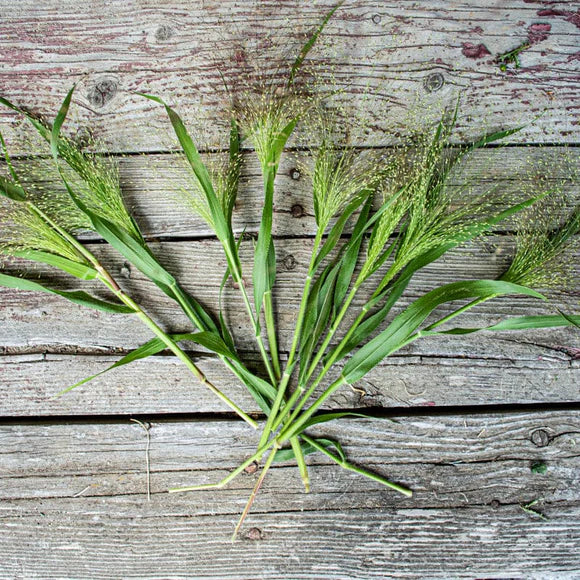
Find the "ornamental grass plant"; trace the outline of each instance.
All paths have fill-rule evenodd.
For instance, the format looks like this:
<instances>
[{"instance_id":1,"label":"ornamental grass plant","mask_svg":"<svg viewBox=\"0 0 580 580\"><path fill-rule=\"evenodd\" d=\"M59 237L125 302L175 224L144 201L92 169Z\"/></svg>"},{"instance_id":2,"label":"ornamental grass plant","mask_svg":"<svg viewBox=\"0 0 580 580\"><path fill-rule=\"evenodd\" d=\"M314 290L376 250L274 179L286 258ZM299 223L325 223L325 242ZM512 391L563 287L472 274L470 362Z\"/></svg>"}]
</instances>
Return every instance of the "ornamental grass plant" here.
<instances>
[{"instance_id":1,"label":"ornamental grass plant","mask_svg":"<svg viewBox=\"0 0 580 580\"><path fill-rule=\"evenodd\" d=\"M323 406L338 389L351 387L387 357L423 337L580 325L580 317L553 305L551 315L509 317L485 328L453 327L447 323L484 302L519 294L550 304L545 291L564 283L578 285L578 265L572 262L580 230L580 206L562 216L561 185L552 183L514 201L495 187L475 196L466 194L471 184L449 186L455 173L471 163L476 150L498 144L522 128L518 127L487 133L468 145L450 145L460 106L445 110L437 123L383 151L360 150L345 140L344 119L305 83L297 84L303 62L336 8L328 14L289 67L280 86L267 86L261 94L246 91L231 97L229 148L224 160L205 164L189 131L174 108L157 96L141 95L165 110L190 169L189 179L179 187L183 205L206 222L222 246L227 265L220 287L220 310L212 313L187 292L159 261L124 203L118 168L111 158L86 151L62 133L75 88L68 93L53 123L46 123L2 97L1 103L26 117L46 147L45 171L54 171L65 188L56 192L36 182L34 170L16 169L4 138L0 137L4 158L0 180L0 249L6 260L23 259L46 264L83 281L98 280L110 295L106 301L81 290L66 291L2 269L0 284L11 288L53 293L75 303L121 316L138 317L154 337L101 373L169 349L227 408L262 434L255 452L219 482L169 490L175 492L224 487L255 461L262 467L234 534L235 538L273 462L295 460L307 492L311 486L305 455L319 452L340 466L410 497L412 490L350 461L338 441L310 435L310 427L347 416L366 416L361 412L323 412ZM305 125L314 138L304 170L310 179L316 229L288 353L281 357L273 298L276 280L276 244L272 234L276 175L289 139ZM517 247L510 265L498 279L455 280L427 292L403 308L400 301L415 274L457 247L484 235L499 224L517 223ZM183 311L192 327L189 333L173 334L163 329L123 287L78 237L88 230L95 232L154 284ZM232 218L243 161L241 145L249 147L258 158L263 180L263 202L251 276L243 271L239 253L243 235L235 235ZM189 341L215 353L253 397L265 420L260 422L212 383L189 356L185 346ZM240 292L247 315L264 370L251 371L239 351L226 319L221 292L230 278ZM61 394L90 381L95 375L64 389Z\"/></svg>"}]
</instances>

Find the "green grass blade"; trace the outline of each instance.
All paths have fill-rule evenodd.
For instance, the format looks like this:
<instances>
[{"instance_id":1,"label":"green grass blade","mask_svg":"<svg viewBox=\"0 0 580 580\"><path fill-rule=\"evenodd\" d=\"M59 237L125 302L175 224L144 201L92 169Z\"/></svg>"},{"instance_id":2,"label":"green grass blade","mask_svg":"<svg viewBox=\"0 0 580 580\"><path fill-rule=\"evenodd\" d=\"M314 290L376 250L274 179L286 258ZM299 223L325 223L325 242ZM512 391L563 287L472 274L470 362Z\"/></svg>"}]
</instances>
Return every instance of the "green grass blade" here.
<instances>
[{"instance_id":1,"label":"green grass blade","mask_svg":"<svg viewBox=\"0 0 580 580\"><path fill-rule=\"evenodd\" d=\"M560 310L558 310L560 314L566 321L570 323L570 325L580 328L580 316L570 315L569 315L565 313Z\"/></svg>"},{"instance_id":2,"label":"green grass blade","mask_svg":"<svg viewBox=\"0 0 580 580\"><path fill-rule=\"evenodd\" d=\"M272 263L275 263L275 252L272 239L273 205L274 186L275 170L268 170L264 178L264 189L265 197L258 237L255 248L254 258L253 277L254 300L257 317L262 308L265 293L273 288L275 279L275 268L272 272Z\"/></svg>"},{"instance_id":3,"label":"green grass blade","mask_svg":"<svg viewBox=\"0 0 580 580\"><path fill-rule=\"evenodd\" d=\"M347 383L352 384L364 376L387 356L398 350L433 310L444 303L459 300L477 298L485 298L511 294L522 294L545 300L543 295L526 287L497 280L474 280L457 282L445 285L430 292L415 301L402 313L393 320L389 327L356 352L343 369L342 376Z\"/></svg>"},{"instance_id":4,"label":"green grass blade","mask_svg":"<svg viewBox=\"0 0 580 580\"><path fill-rule=\"evenodd\" d=\"M56 394L55 397L58 397L76 388L89 382L113 369L129 364L135 361L149 357L159 353L166 349L167 345L159 338L154 338L149 341L138 348L132 351L105 369L86 378L70 386ZM175 336L171 337L175 340Z\"/></svg>"},{"instance_id":5,"label":"green grass blade","mask_svg":"<svg viewBox=\"0 0 580 580\"><path fill-rule=\"evenodd\" d=\"M127 306L98 299L90 295L83 291L62 291L50 288L36 282L15 276L0 273L0 286L27 291L39 291L54 294L62 297L74 303L98 310L110 313L121 313L123 314L134 313L133 309Z\"/></svg>"},{"instance_id":6,"label":"green grass blade","mask_svg":"<svg viewBox=\"0 0 580 580\"><path fill-rule=\"evenodd\" d=\"M0 97L0 104L1 104L25 116L29 121L36 129L42 137L48 141L50 140L50 131L41 121L36 118L30 113L19 107L15 105L4 97Z\"/></svg>"},{"instance_id":7,"label":"green grass blade","mask_svg":"<svg viewBox=\"0 0 580 580\"><path fill-rule=\"evenodd\" d=\"M344 451L338 442L327 438L317 438L315 440L317 444L326 449L334 449L344 461L346 458ZM294 460L295 458L294 450L291 448L286 448L277 450L275 455L274 462L284 462ZM299 442L304 456L319 451L319 449L310 443L302 440Z\"/></svg>"},{"instance_id":8,"label":"green grass blade","mask_svg":"<svg viewBox=\"0 0 580 580\"><path fill-rule=\"evenodd\" d=\"M292 85L304 61L326 26L330 19L338 9L343 4L345 0L342 0L333 8L328 12L321 23L316 30L304 45L300 51L292 66L288 82L288 86Z\"/></svg>"},{"instance_id":9,"label":"green grass blade","mask_svg":"<svg viewBox=\"0 0 580 580\"><path fill-rule=\"evenodd\" d=\"M11 251L11 255L25 259L42 263L55 267L71 275L83 280L91 280L95 279L97 275L97 271L90 266L83 264L52 254L45 252L33 250L22 250L20 251Z\"/></svg>"},{"instance_id":10,"label":"green grass blade","mask_svg":"<svg viewBox=\"0 0 580 580\"><path fill-rule=\"evenodd\" d=\"M52 127L50 140L51 150L53 157L58 164L59 151L60 131L65 120L69 109L73 94L76 87L76 83L68 92L58 112Z\"/></svg>"},{"instance_id":11,"label":"green grass blade","mask_svg":"<svg viewBox=\"0 0 580 580\"><path fill-rule=\"evenodd\" d=\"M319 415L314 416L302 425L301 432L312 426L323 423L347 417L365 418L376 419L374 416L367 414L359 412L353 412L349 411L345 412L324 413ZM393 421L392 418L388 420Z\"/></svg>"},{"instance_id":12,"label":"green grass blade","mask_svg":"<svg viewBox=\"0 0 580 580\"><path fill-rule=\"evenodd\" d=\"M217 235L221 242L231 250L234 243L232 232L215 191L208 171L195 145L179 115L160 98L155 96L139 93L137 93L141 96L163 105L169 117L171 123L185 155L206 197L210 210L214 227ZM230 254L227 259L231 259Z\"/></svg>"},{"instance_id":13,"label":"green grass blade","mask_svg":"<svg viewBox=\"0 0 580 580\"><path fill-rule=\"evenodd\" d=\"M366 225L373 200L373 196L369 195L364 204L360 214L354 227L351 239L346 247L338 275L334 292L333 309L333 316L337 313L340 308L352 282L354 271L358 262L363 238L360 233L366 229Z\"/></svg>"},{"instance_id":14,"label":"green grass blade","mask_svg":"<svg viewBox=\"0 0 580 580\"><path fill-rule=\"evenodd\" d=\"M0 194L14 201L18 202L22 202L26 201L26 194L22 187L0 175Z\"/></svg>"},{"instance_id":15,"label":"green grass blade","mask_svg":"<svg viewBox=\"0 0 580 580\"><path fill-rule=\"evenodd\" d=\"M329 253L334 249L341 238L345 226L347 221L352 215L368 198L360 196L350 202L343 211L331 229L317 256L314 268L318 268L320 264ZM375 218L371 224L367 224L363 232L352 235L349 243L354 244L358 242L358 239L362 239L362 233L379 218Z\"/></svg>"},{"instance_id":16,"label":"green grass blade","mask_svg":"<svg viewBox=\"0 0 580 580\"><path fill-rule=\"evenodd\" d=\"M442 331L420 331L421 336L442 335L462 335L469 334L481 331L506 331L547 328L573 326L578 327L580 323L580 316L576 315L567 315L562 313L559 315L546 315L528 316L508 318L496 324L484 327L464 328L460 327Z\"/></svg>"}]
</instances>

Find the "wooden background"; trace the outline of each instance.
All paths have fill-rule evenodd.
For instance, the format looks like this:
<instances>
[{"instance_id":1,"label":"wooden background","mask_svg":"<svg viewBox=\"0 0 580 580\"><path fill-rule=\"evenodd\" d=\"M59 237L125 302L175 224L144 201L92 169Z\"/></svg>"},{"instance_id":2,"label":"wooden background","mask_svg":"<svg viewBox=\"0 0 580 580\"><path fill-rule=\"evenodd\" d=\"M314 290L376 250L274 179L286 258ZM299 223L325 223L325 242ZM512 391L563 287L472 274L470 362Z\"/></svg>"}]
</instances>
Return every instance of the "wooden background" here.
<instances>
[{"instance_id":1,"label":"wooden background","mask_svg":"<svg viewBox=\"0 0 580 580\"><path fill-rule=\"evenodd\" d=\"M229 544L230 534L256 477L247 474L222 491L168 496L167 487L215 481L253 452L257 439L170 356L155 356L114 372L59 399L51 397L62 388L101 369L150 336L137 321L78 308L55 297L0 289L0 578L220 578L243 579L520 577L573 578L580 577L580 473L579 338L571 329L423 340L390 357L352 390L339 391L328 406L336 409L362 407L398 420L349 420L321 427L318 432L340 438L350 458L416 490L409 500L335 466L319 455L309 456L314 492L305 496L294 466L274 467L236 544ZM83 5L75 0L0 0L0 93L36 112L52 116L72 83L78 82L72 134L93 135L120 157L121 174L129 205L164 263L202 302L214 307L225 262L207 227L176 204L172 192L180 175L163 110L133 93L156 93L175 105L209 148L220 141L223 92L217 66L231 83L251 65L267 71L299 46L334 1L94 0ZM312 62L325 63L333 79L372 121L369 131L352 135L358 146L385 144L385 130L413 106L430 115L462 93L463 113L458 139L469 139L487 127L511 126L541 116L505 149L478 152L472 164L487 186L496 181L515 191L532 187L539 171L556 181L569 171L551 160L566 158L577 170L580 12L574 3L533 0L348 1L329 23L322 47L312 53ZM275 233L279 259L276 297L283 349L287 349L315 225L307 180L296 171L297 157L287 154L282 162L275 201ZM505 267L514 241L508 230L498 230L483 242L463 247L423 271L408 289L406 303L439 284L460 278L495 277ZM97 239L86 240L165 328L186 330L185 319L142 278ZM236 230L257 229L261 197L258 165L248 151L244 183L235 214ZM547 313L550 309L524 298L485 305L463 317L464 325L484 325L510 314ZM247 409L257 410L240 385L211 357L201 351L193 355L210 378ZM0 123L13 152L28 156L25 122L3 109ZM235 290L227 288L231 324L249 358L257 358ZM494 57L525 42L532 46L521 54L521 68L501 71ZM150 437L151 499L147 499L145 469L147 434L130 417L146 423ZM29 272L71 288L75 283L31 266ZM579 295L571 293L564 300L577 309ZM546 474L532 472L535 462L545 462ZM379 107L363 97L374 93L381 95ZM533 501L543 518L522 508ZM252 257L245 243L246 268Z\"/></svg>"}]
</instances>

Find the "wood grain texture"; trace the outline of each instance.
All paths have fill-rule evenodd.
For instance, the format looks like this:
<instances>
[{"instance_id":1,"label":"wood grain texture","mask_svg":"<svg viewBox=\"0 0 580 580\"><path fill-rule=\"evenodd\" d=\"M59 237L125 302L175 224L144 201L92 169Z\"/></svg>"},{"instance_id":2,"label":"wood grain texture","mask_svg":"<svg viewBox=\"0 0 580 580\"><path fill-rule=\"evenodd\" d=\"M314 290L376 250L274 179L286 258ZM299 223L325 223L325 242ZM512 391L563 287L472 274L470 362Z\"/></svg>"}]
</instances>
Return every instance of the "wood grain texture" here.
<instances>
[{"instance_id":1,"label":"wood grain texture","mask_svg":"<svg viewBox=\"0 0 580 580\"><path fill-rule=\"evenodd\" d=\"M258 69L262 78L288 68L300 46L335 2L327 0L297 4L296 0L239 3L233 0L192 4L186 0L172 0L161 7L145 0L132 0L121 3L96 2L81 8L74 2L44 2L41 8L31 0L16 3L2 2L1 70L2 92L13 100L51 118L74 81L80 81L73 131L89 126L116 151L153 151L167 148L167 123L161 108L134 94L147 91L169 99L197 129L208 144L223 139L225 93L220 73L234 88L241 75ZM376 94L379 102L361 101L361 115L370 119L370 135L358 137L359 142L374 142L390 124L389 119L402 118L411 108L432 119L440 105L454 102L458 93L463 93L463 117L459 135L466 138L480 132L482 121L495 126L528 121L545 111L543 117L516 139L522 142L578 142L578 126L574 124L578 94L577 17L568 2L550 3L547 15L542 3L519 1L506 6L503 2L389 2L364 0L345 4L329 24L321 44L311 55L311 61L322 66L318 75L320 85L344 88L347 99L362 93ZM522 53L520 69L501 71L494 57L531 40L531 47ZM6 131L9 138L24 134L22 125L3 112L11 127ZM214 120L222 114L222 126Z\"/></svg>"},{"instance_id":2,"label":"wood grain texture","mask_svg":"<svg viewBox=\"0 0 580 580\"><path fill-rule=\"evenodd\" d=\"M577 400L580 377L580 361L571 360L570 354L536 345L508 342L502 336L497 343L487 338L477 352L457 354L458 345L448 344L450 354L445 356L420 353L389 357L355 386L357 390L346 387L340 390L326 402L325 408L434 407L492 404L562 403ZM119 358L110 356L29 354L0 356L0 410L4 417L28 417L188 413L224 413L230 411L217 398L192 377L176 358L169 356L153 357L113 371L59 398L53 398L58 392L84 378L103 370ZM219 360L199 354L193 358L209 378L247 411L261 412L243 385L225 369ZM259 367L259 361L250 359L254 367ZM438 345L441 352L445 345Z\"/></svg>"},{"instance_id":3,"label":"wood grain texture","mask_svg":"<svg viewBox=\"0 0 580 580\"><path fill-rule=\"evenodd\" d=\"M516 147L479 149L468 156L449 179L449 192L455 193L457 201L474 198L494 188L499 199L523 200L538 194L542 189L557 187L563 192L563 210L580 201L580 192L570 176L580 172L580 153L577 148L548 146L540 147ZM203 220L192 212L184 201L183 190L191 191L191 171L182 156L169 154L123 156L115 159L118 164L121 185L126 204L148 238L177 239L215 236L213 232ZM283 155L276 183L274 206L273 234L278 237L314 236L316 232L312 195L311 180L306 169L311 166L310 155L299 151ZM233 214L234 232L258 232L263 198L261 168L253 152L246 152L243 157L242 174L239 192ZM50 160L42 159L33 164L34 184L52 191L66 192ZM15 169L25 177L31 173L31 160L16 160ZM505 222L494 227L495 232L513 229L513 223ZM209 163L217 163L221 157L215 154L203 156ZM93 240L99 237L93 233L85 233L82 239ZM384 156L393 155L392 150L384 150ZM345 231L350 232L350 223Z\"/></svg>"},{"instance_id":4,"label":"wood grain texture","mask_svg":"<svg viewBox=\"0 0 580 580\"><path fill-rule=\"evenodd\" d=\"M215 482L255 451L258 435L234 417L171 356L159 355L113 372L58 399L52 396L62 388L103 368L151 337L136 319L93 312L51 296L0 289L0 578L20 578L302 580L371 580L387 578L500 578L575 579L580 574L579 333L569 328L419 340L383 362L353 388L339 389L325 409L373 408L375 414L401 413L394 419L348 419L317 426L311 434L340 439L350 460L414 489L413 499L402 497L315 454L307 457L314 492L304 495L297 469L290 463L274 464L236 544L228 540L258 475L245 473L224 490L169 495L168 487ZM72 83L79 82L65 133L116 153L126 201L163 264L214 313L225 260L207 225L175 200L187 177L163 109L135 93L156 93L178 108L203 151L220 150L227 139L226 99L221 74L232 89L279 83L298 49L336 0L202 0L95 0L84 5L72 0L0 2L0 94L51 120ZM307 65L317 90L340 88L332 104L356 103L357 122L349 131L353 146L388 147L401 123L423 128L461 95L461 116L454 139L465 142L488 130L531 124L510 139L510 147L477 151L450 187L473 183L466 196L497 186L506 193L531 196L540 183L561 184L570 206L580 200L577 186L568 179L580 169L578 112L579 12L571 3L548 0L436 0L432 2L351 0L336 13ZM278 267L275 300L283 358L288 350L315 229L309 181L301 166L308 163L308 134L302 133L283 157L277 181L274 214ZM508 223L480 242L453 251L417 275L400 304L401 309L433 287L459 279L495 278L505 270L515 243ZM83 238L125 287L165 329L191 330L180 311L93 234ZM263 198L259 166L244 142L244 173L234 216L235 232L256 232ZM456 322L464 326L484 326L511 315L553 314L553 306L521 297L482 305ZM258 411L254 402L215 357L188 343L192 356L212 381L250 412ZM263 373L237 289L226 285L227 317L245 359ZM0 109L0 125L18 166L43 153L26 139L30 129L15 113ZM9 262L8 268L71 290L81 284L38 266ZM501 71L495 57L526 42L531 45L520 54L521 68ZM577 312L577 291L555 295L553 305ZM146 495L147 433L129 417L143 420L150 436L151 500ZM241 244L246 283L251 291L251 242ZM42 169L42 184L54 188L55 175ZM535 411L517 412L518 405L533 403ZM82 286L104 297L103 291L90 283ZM539 462L548 467L544 474L531 470ZM577 273L579 252L569 258ZM448 406L469 406L463 415Z\"/></svg>"},{"instance_id":5,"label":"wood grain texture","mask_svg":"<svg viewBox=\"0 0 580 580\"><path fill-rule=\"evenodd\" d=\"M139 426L131 423L1 426L0 524L10 533L0 535L1 567L3 575L78 577L112 578L144 576L182 578L382 578L394 573L399 577L475 577L483 575L524 575L528 577L572 577L580 564L574 545L580 537L578 522L579 459L577 445L580 423L577 411L502 415L485 414L460 417L398 417L398 422L357 420L320 427L317 432L341 439L350 458L414 488L414 499L402 498L372 482L342 471L319 456L309 458L315 491L303 495L295 470L280 464L272 469L238 543L232 545L226 541L256 476L242 475L223 491L170 495L163 493L167 486L216 480L252 452L255 440L239 422L161 422L150 425L151 501L146 500L144 467L145 433ZM522 510L521 506L541 497L536 507L548 520ZM548 471L542 475L529 469L537 461L545 462ZM226 443L233 438L239 440L235 449Z\"/></svg>"},{"instance_id":6,"label":"wood grain texture","mask_svg":"<svg viewBox=\"0 0 580 580\"><path fill-rule=\"evenodd\" d=\"M84 348L134 348L150 338L150 331L133 317L107 314L71 304L59 297L0 288L2 334L0 343L3 347L27 349L36 345L43 350L47 347L74 346ZM481 243L474 243L447 254L441 259L419 272L400 301L399 308L404 308L413 300L439 285L462 279L493 279L500 275L508 265L514 241L506 236L490 236ZM227 265L221 247L214 239L189 242L164 242L151 247L160 260L196 298L213 311L217 312L218 290ZM277 244L278 270L274 298L278 316L279 340L283 351L289 347L311 251L312 240L299 238L278 240ZM160 322L176 332L191 329L181 312L156 287L133 268L128 268L109 246L98 244L89 246L102 260L124 287ZM509 315L553 314L552 306L534 298L515 296L485 303L458 319L462 326L482 326L492 324ZM225 316L242 350L252 351L256 349L239 292L229 283L223 296L227 307ZM70 289L82 287L102 296L102 289L95 283L87 283L51 274L45 269L30 266L25 272L32 278L48 279L61 287ZM569 329L536 332L541 344L578 347L578 333ZM241 254L247 286L251 291L251 273L252 256L251 241L242 243ZM555 303L574 309L574 295L557 296ZM359 309L370 292L363 290L354 303ZM477 336L454 341L475 346L479 340ZM438 311L442 317L457 306L443 305ZM442 342L437 339L424 339L431 344ZM570 257L578 264L578 253Z\"/></svg>"}]
</instances>

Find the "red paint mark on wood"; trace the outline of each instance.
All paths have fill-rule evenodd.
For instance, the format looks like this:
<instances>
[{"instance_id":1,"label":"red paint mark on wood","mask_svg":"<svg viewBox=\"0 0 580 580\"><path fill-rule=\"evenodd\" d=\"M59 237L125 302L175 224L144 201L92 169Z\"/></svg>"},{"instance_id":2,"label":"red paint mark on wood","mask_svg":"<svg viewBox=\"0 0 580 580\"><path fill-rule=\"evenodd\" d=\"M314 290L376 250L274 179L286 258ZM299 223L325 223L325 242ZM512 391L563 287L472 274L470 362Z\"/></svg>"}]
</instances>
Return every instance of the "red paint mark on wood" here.
<instances>
[{"instance_id":1,"label":"red paint mark on wood","mask_svg":"<svg viewBox=\"0 0 580 580\"><path fill-rule=\"evenodd\" d=\"M483 33L483 29L479 26L475 26L477 27L472 28L469 32L476 34L481 34Z\"/></svg>"},{"instance_id":2,"label":"red paint mark on wood","mask_svg":"<svg viewBox=\"0 0 580 580\"><path fill-rule=\"evenodd\" d=\"M543 23L537 23L529 26L528 29L528 37L529 41L532 45L547 39L551 30L551 25Z\"/></svg>"},{"instance_id":3,"label":"red paint mark on wood","mask_svg":"<svg viewBox=\"0 0 580 580\"><path fill-rule=\"evenodd\" d=\"M538 16L547 17L555 17L559 16L564 17L565 20L573 24L578 28L580 28L580 9L576 12L564 10L556 9L544 9L537 12Z\"/></svg>"},{"instance_id":4,"label":"red paint mark on wood","mask_svg":"<svg viewBox=\"0 0 580 580\"><path fill-rule=\"evenodd\" d=\"M480 59L491 54L485 45L480 43L476 45L469 42L463 42L462 45L462 54L468 58L475 59Z\"/></svg>"},{"instance_id":5,"label":"red paint mark on wood","mask_svg":"<svg viewBox=\"0 0 580 580\"><path fill-rule=\"evenodd\" d=\"M580 52L575 52L577 53L568 56L567 61L567 62L571 62L576 60L580 61Z\"/></svg>"}]
</instances>

